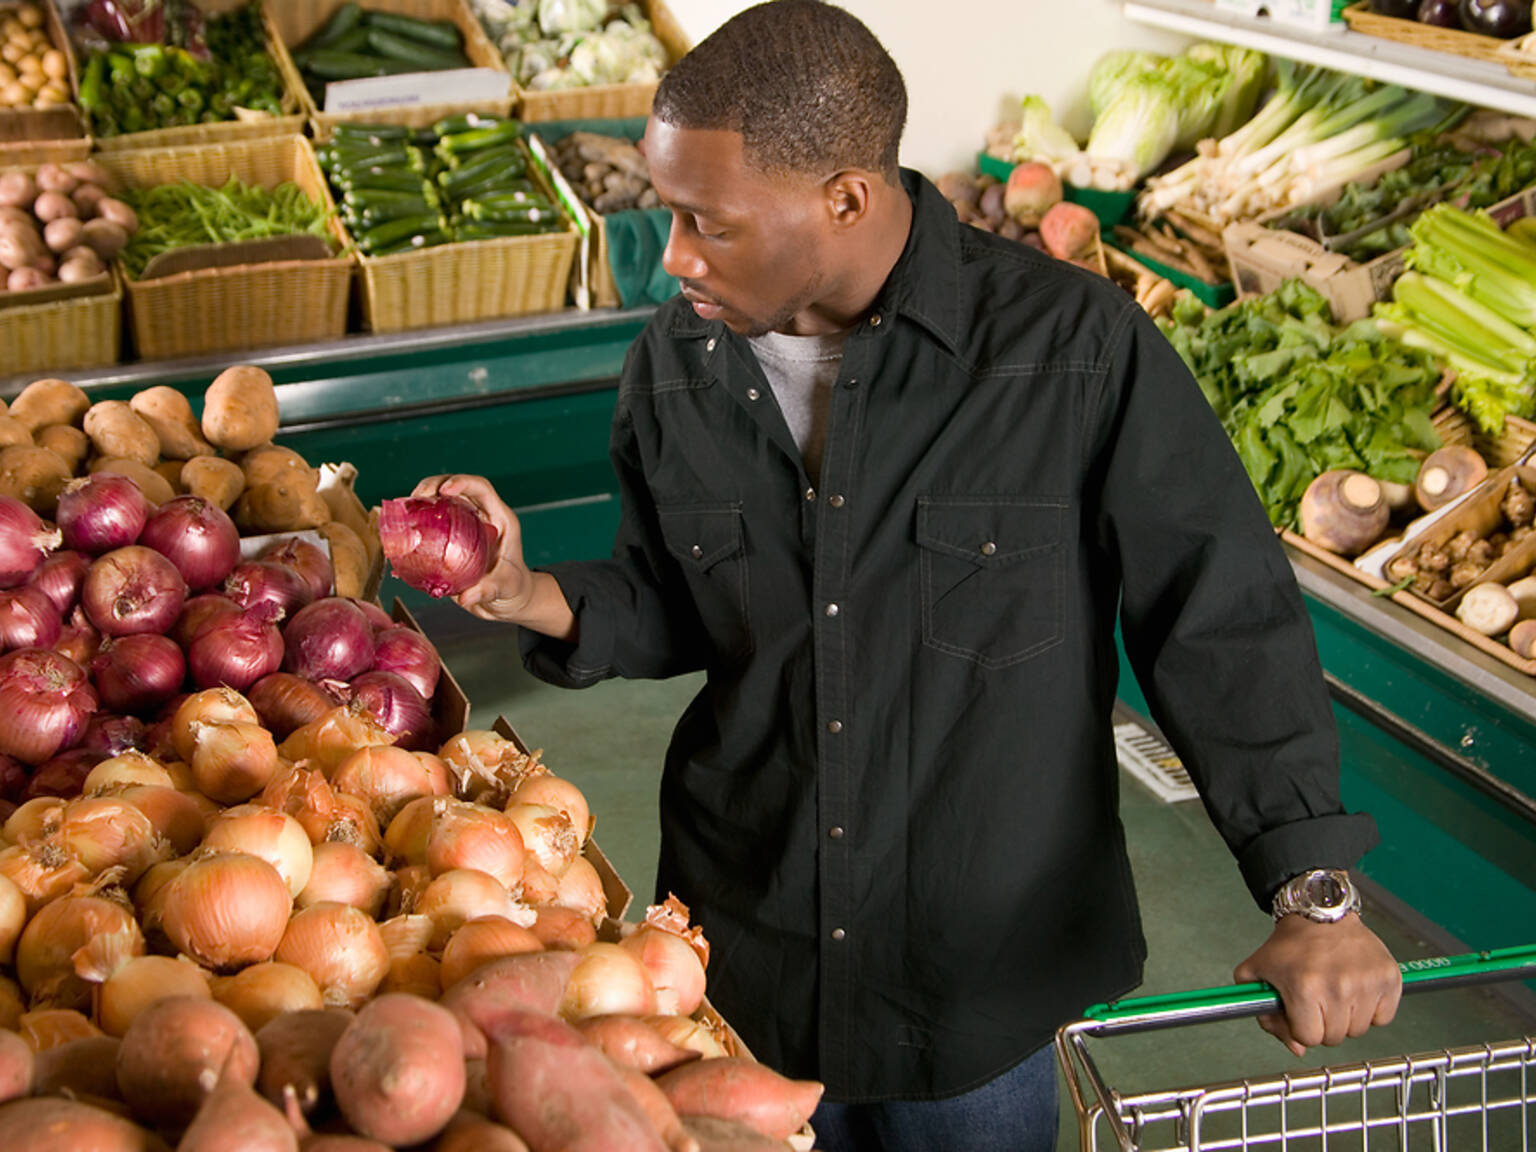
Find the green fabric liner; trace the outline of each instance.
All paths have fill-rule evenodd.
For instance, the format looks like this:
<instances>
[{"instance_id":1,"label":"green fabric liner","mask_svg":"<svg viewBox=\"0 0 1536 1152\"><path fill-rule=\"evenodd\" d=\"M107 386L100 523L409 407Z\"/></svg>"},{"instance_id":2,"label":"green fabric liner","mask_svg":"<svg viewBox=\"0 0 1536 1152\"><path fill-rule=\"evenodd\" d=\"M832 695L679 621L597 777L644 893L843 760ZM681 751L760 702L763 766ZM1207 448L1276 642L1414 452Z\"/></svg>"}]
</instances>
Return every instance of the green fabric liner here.
<instances>
[{"instance_id":1,"label":"green fabric liner","mask_svg":"<svg viewBox=\"0 0 1536 1152\"><path fill-rule=\"evenodd\" d=\"M661 262L671 223L670 213L663 209L613 212L604 216L610 268L624 308L658 305L676 294L679 288L677 279L664 271ZM612 119L582 119L525 123L524 134L536 134L550 147L573 132L586 131L636 142L643 136L646 121L644 117Z\"/></svg>"}]
</instances>

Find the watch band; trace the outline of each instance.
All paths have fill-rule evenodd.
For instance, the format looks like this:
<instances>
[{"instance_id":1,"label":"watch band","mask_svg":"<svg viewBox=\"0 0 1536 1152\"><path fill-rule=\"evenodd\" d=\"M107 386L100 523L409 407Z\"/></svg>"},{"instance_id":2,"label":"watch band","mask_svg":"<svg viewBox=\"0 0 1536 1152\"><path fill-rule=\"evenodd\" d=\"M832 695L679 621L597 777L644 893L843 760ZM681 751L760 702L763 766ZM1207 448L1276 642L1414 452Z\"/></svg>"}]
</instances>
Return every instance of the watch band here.
<instances>
[{"instance_id":1,"label":"watch band","mask_svg":"<svg viewBox=\"0 0 1536 1152\"><path fill-rule=\"evenodd\" d=\"M1276 921L1289 914L1299 914L1314 922L1325 923L1337 922L1352 912L1359 912L1361 904L1359 892L1346 871L1339 869L1312 869L1292 877L1276 890L1272 903L1272 913Z\"/></svg>"}]
</instances>

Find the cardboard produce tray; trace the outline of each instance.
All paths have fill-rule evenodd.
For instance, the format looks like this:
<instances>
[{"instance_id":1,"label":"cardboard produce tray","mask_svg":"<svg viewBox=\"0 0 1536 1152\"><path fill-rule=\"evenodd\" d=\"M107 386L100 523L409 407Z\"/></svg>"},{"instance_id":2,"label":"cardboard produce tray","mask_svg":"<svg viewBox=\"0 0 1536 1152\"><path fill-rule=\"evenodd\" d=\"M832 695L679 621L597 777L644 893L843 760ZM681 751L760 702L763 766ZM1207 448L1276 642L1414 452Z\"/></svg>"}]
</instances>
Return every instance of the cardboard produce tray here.
<instances>
[{"instance_id":1,"label":"cardboard produce tray","mask_svg":"<svg viewBox=\"0 0 1536 1152\"><path fill-rule=\"evenodd\" d=\"M134 347L139 358L158 359L334 339L345 332L353 264L345 232L334 218L334 204L309 142L300 135L228 141L210 145L103 153L97 159L121 182L136 189L181 180L221 187L232 176L270 189L290 180L331 216L329 229L338 251L324 258L281 258L192 268L151 279L125 278ZM209 259L241 259L253 250L230 244L224 254L209 253Z\"/></svg>"}]
</instances>

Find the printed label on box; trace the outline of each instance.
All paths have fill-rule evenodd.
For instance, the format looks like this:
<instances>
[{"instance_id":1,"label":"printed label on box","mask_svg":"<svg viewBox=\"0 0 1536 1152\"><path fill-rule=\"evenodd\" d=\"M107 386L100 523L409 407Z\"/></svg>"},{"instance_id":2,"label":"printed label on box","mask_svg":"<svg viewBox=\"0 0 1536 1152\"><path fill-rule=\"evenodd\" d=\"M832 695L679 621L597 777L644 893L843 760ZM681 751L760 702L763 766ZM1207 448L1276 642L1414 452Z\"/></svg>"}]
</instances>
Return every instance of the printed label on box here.
<instances>
[{"instance_id":1,"label":"printed label on box","mask_svg":"<svg viewBox=\"0 0 1536 1152\"><path fill-rule=\"evenodd\" d=\"M323 112L333 113L444 104L456 104L503 100L509 95L509 74L490 68L463 68L331 82L326 86Z\"/></svg>"}]
</instances>

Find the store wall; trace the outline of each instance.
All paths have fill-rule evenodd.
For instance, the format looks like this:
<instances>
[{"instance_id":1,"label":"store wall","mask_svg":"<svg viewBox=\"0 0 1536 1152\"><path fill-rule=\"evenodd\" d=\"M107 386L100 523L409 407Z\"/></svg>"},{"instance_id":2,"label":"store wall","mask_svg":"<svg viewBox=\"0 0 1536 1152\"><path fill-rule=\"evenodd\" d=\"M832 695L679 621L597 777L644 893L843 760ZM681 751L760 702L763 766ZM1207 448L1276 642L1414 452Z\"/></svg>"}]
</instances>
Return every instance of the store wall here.
<instances>
[{"instance_id":1,"label":"store wall","mask_svg":"<svg viewBox=\"0 0 1536 1152\"><path fill-rule=\"evenodd\" d=\"M1101 53L1113 48L1138 47L1175 52L1189 42L1183 37L1133 25L1122 17L1118 0L957 0L944 4L905 0L841 0L842 5L865 21L893 55L904 74L909 90L909 117L902 162L934 175L951 168L971 166L989 128L1027 92L1044 96L1065 125L1081 137L1089 127L1084 87L1088 69ZM744 0L665 0L695 43L734 13L748 6Z\"/></svg>"}]
</instances>

